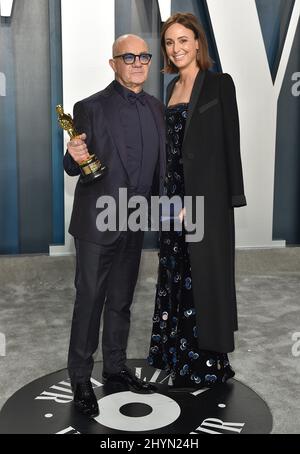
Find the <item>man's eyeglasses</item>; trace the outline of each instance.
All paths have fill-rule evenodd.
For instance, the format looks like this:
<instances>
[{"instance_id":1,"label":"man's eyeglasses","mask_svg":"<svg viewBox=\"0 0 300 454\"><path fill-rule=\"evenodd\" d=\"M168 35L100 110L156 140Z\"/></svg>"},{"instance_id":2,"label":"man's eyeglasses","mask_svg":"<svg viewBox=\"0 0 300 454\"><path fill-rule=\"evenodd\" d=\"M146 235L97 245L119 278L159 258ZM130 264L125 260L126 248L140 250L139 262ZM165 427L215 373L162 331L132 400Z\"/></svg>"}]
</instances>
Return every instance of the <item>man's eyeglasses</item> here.
<instances>
[{"instance_id":1,"label":"man's eyeglasses","mask_svg":"<svg viewBox=\"0 0 300 454\"><path fill-rule=\"evenodd\" d=\"M124 53L126 54L118 55L117 55L112 58L122 58L125 64L128 65L133 64L135 61L137 57L138 57L141 64L145 65L149 64L150 61L152 57L152 54L146 53L142 53L138 55L136 55L132 53Z\"/></svg>"}]
</instances>

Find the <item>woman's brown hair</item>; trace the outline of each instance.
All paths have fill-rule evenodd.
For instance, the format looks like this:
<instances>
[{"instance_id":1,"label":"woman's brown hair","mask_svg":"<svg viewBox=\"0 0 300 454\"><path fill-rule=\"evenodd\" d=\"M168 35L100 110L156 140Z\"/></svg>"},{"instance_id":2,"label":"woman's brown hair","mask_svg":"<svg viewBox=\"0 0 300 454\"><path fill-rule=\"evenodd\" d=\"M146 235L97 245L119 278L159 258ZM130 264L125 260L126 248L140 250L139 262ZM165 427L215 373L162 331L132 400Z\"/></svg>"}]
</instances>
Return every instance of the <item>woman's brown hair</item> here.
<instances>
[{"instance_id":1,"label":"woman's brown hair","mask_svg":"<svg viewBox=\"0 0 300 454\"><path fill-rule=\"evenodd\" d=\"M176 13L170 17L164 24L162 28L161 35L161 45L164 56L165 62L164 68L163 72L171 74L174 73L178 73L177 67L168 59L165 44L165 34L170 26L176 23L180 24L194 32L195 37L198 41L199 45L199 50L196 57L197 63L201 71L213 67L214 62L209 55L208 44L204 29L197 19L193 14L189 13Z\"/></svg>"}]
</instances>

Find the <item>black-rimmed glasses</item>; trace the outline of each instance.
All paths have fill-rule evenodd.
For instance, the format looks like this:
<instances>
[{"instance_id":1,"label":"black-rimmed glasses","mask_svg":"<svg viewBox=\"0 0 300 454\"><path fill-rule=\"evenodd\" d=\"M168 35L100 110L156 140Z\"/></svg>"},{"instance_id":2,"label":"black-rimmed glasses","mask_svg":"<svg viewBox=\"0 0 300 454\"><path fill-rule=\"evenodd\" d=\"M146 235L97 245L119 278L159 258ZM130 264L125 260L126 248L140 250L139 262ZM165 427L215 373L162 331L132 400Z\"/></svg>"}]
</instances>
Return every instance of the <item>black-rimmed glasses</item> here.
<instances>
[{"instance_id":1,"label":"black-rimmed glasses","mask_svg":"<svg viewBox=\"0 0 300 454\"><path fill-rule=\"evenodd\" d=\"M112 58L122 58L125 64L128 65L133 64L135 61L137 57L138 57L141 64L145 65L149 64L150 61L152 57L152 54L148 53L142 53L138 55L136 55L132 53L124 53L126 54L117 55Z\"/></svg>"}]
</instances>

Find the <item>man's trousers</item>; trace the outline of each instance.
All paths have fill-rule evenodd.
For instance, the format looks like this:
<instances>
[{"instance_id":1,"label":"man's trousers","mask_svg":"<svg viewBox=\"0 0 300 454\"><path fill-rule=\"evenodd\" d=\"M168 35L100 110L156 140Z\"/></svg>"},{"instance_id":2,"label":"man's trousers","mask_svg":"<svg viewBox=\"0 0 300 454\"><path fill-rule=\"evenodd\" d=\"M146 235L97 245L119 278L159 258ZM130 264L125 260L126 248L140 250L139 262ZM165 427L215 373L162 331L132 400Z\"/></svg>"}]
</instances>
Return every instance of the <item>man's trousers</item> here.
<instances>
[{"instance_id":1,"label":"man's trousers","mask_svg":"<svg viewBox=\"0 0 300 454\"><path fill-rule=\"evenodd\" d=\"M94 363L93 356L98 347L101 315L104 307L102 344L103 360L103 371L110 373L119 373L126 361L126 353L130 324L130 310L139 269L144 234L140 231L134 232L124 230L112 245L101 245L75 239L76 253L76 274L75 278L76 296L72 324L68 360L68 369L72 385L89 380L91 376Z\"/></svg>"}]
</instances>

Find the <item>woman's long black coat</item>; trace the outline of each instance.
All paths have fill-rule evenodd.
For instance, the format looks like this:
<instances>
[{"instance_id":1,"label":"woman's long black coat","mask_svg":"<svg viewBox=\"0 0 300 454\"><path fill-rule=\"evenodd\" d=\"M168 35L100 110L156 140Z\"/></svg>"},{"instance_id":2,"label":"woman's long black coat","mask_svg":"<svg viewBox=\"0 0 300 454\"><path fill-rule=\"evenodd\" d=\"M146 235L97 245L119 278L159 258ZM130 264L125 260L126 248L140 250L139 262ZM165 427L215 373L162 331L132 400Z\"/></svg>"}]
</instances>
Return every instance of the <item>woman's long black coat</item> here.
<instances>
[{"instance_id":1,"label":"woman's long black coat","mask_svg":"<svg viewBox=\"0 0 300 454\"><path fill-rule=\"evenodd\" d=\"M199 348L221 352L230 352L234 350L234 331L238 330L234 267L235 257L234 208L246 205L244 190L240 152L239 120L234 82L229 74L215 73L207 70L199 72L195 81L190 101L182 150L185 182L185 194L189 196L204 196L204 236L201 242L190 242L189 247L192 275L193 293L197 317ZM167 104L171 96L177 77L168 85L167 96Z\"/></svg>"}]
</instances>

